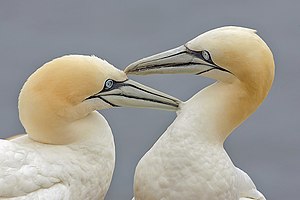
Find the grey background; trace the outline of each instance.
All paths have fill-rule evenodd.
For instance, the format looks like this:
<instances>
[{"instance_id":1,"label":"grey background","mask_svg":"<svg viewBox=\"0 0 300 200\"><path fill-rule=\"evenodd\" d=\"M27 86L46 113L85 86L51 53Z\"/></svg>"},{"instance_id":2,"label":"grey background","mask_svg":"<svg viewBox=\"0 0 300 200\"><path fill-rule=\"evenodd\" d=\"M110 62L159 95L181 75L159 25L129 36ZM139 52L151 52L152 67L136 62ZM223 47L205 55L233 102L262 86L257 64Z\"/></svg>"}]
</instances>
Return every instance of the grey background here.
<instances>
[{"instance_id":1,"label":"grey background","mask_svg":"<svg viewBox=\"0 0 300 200\"><path fill-rule=\"evenodd\" d=\"M126 65L140 58L180 45L201 33L214 28L226 25L238 25L257 29L259 34L268 44L273 51L276 63L276 78L272 89L268 97L259 109L230 136L226 142L226 148L234 163L247 172L269 200L299 200L300 178L300 167L299 102L300 98L299 89L300 80L299 51L300 22L299 15L300 1L281 1L277 0L261 1L201 1L173 0L165 1L159 0L143 1L139 0L129 1L83 1L79 0L25 1L7 0L0 3L0 116L0 137L4 138L17 133L22 133L23 129L18 118L17 99L20 88L28 76L45 62L65 54L94 54L107 60L119 68L124 69ZM115 138L117 154L116 168L111 186L106 199L110 200L131 199L134 169L138 161L164 131L175 117L175 113L160 111L123 108L101 111L111 125ZM189 98L199 90L212 82L212 80L189 75L132 77L131 78L185 100Z\"/></svg>"}]
</instances>

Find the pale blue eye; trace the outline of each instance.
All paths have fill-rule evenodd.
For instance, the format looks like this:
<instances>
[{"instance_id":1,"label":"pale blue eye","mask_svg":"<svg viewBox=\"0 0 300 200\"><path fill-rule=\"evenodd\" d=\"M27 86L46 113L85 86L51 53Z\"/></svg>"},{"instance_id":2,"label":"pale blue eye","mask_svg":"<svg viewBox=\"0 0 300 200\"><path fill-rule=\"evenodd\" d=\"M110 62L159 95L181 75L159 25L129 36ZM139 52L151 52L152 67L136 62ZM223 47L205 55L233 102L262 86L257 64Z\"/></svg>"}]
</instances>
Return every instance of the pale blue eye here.
<instances>
[{"instance_id":1,"label":"pale blue eye","mask_svg":"<svg viewBox=\"0 0 300 200\"><path fill-rule=\"evenodd\" d=\"M105 89L109 89L112 88L112 87L114 83L114 81L110 79L108 79L105 83Z\"/></svg>"},{"instance_id":2,"label":"pale blue eye","mask_svg":"<svg viewBox=\"0 0 300 200\"><path fill-rule=\"evenodd\" d=\"M208 52L206 51L202 51L202 57L205 58L203 59L207 61L210 60L210 56Z\"/></svg>"}]
</instances>

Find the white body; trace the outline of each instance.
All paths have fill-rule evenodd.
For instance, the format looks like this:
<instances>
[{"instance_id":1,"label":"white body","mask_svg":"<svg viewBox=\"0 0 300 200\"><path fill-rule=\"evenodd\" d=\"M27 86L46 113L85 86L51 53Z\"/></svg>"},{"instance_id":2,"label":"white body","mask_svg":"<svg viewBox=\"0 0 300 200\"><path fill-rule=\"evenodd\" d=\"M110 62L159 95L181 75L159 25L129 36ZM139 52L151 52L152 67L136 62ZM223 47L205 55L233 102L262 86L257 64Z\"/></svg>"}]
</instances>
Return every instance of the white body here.
<instances>
[{"instance_id":1,"label":"white body","mask_svg":"<svg viewBox=\"0 0 300 200\"><path fill-rule=\"evenodd\" d=\"M36 142L25 136L10 141L0 140L0 199L19 200L33 200L37 199L44 200L65 200L69 199L76 200L100 200L104 198L111 181L114 168L115 158L115 150L113 136L110 128L107 122L99 113L95 111L82 120L80 120L74 124L74 134L82 132L86 136L84 140L67 145L50 145Z\"/></svg>"},{"instance_id":2,"label":"white body","mask_svg":"<svg viewBox=\"0 0 300 200\"><path fill-rule=\"evenodd\" d=\"M136 169L134 186L135 200L175 200L179 199L192 200L264 200L265 198L256 188L252 181L246 173L235 167L222 146L228 135L255 111L266 97L272 85L274 77L275 67L272 52L263 40L251 29L240 27L234 27L228 26L215 29L202 34L181 46L137 61L129 65L124 71L129 74L145 75L152 74L169 74L184 73L200 75L216 79L216 83L202 90L181 106L177 117L173 123L141 160Z\"/></svg>"},{"instance_id":3,"label":"white body","mask_svg":"<svg viewBox=\"0 0 300 200\"><path fill-rule=\"evenodd\" d=\"M227 110L217 108L220 106L228 106L234 102L225 100L229 96L235 96L236 90L225 90L229 95L223 92L224 88L218 84L216 84L201 91L188 101L182 105L177 117L174 121L154 145L144 156L140 161L137 166L135 174L135 200L175 200L179 199L200 200L241 200L252 199L261 200L265 199L261 193L257 191L254 184L247 174L235 167L223 147L223 143L222 132L228 128L220 123L214 123L219 121L217 116L226 117ZM210 98L209 95L211 91L220 92L219 98ZM220 89L220 91L214 91Z\"/></svg>"},{"instance_id":4,"label":"white body","mask_svg":"<svg viewBox=\"0 0 300 200\"><path fill-rule=\"evenodd\" d=\"M113 136L110 127L102 115L95 111L117 106L159 108L157 109L177 110L180 101L168 95L128 79L125 73L115 68L105 61L94 56L70 55L57 58L45 64L30 76L24 85L19 96L19 114L20 120L28 135L7 141L0 140L0 199L31 200L39 199L52 200L103 200L111 182L115 161L115 148Z\"/></svg>"}]
</instances>

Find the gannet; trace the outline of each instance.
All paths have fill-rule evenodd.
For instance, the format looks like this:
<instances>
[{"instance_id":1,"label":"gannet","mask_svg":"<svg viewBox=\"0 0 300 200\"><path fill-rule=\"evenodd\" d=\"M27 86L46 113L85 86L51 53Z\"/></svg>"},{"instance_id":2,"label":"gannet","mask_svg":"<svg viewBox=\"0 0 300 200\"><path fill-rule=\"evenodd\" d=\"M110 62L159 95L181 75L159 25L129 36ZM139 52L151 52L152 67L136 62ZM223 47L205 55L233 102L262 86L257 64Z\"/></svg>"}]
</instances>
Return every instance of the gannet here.
<instances>
[{"instance_id":1,"label":"gannet","mask_svg":"<svg viewBox=\"0 0 300 200\"><path fill-rule=\"evenodd\" d=\"M115 149L113 136L109 125L103 116L96 111L103 109L122 106L133 107L144 107L171 110L176 110L179 100L128 79L125 73L117 69L105 61L94 56L69 55L52 60L44 65L31 75L22 88L19 98L19 117L28 135L22 136L10 141L0 139L0 199L21 200L45 199L58 200L95 200L104 199L112 178L115 161Z\"/></svg>"},{"instance_id":2,"label":"gannet","mask_svg":"<svg viewBox=\"0 0 300 200\"><path fill-rule=\"evenodd\" d=\"M134 180L134 190L135 200L173 200L177 199L194 200L261 200L266 199L256 188L249 176L234 165L224 149L223 144L228 135L258 108L270 90L274 76L274 62L272 52L263 40L257 35L255 30L239 27L223 27L206 32L177 48L139 60L129 65L124 71L128 74L144 75L151 74L167 74L184 73L200 75L215 79L218 81L199 92L190 99L182 104L175 120L139 162L136 168Z\"/></svg>"}]
</instances>

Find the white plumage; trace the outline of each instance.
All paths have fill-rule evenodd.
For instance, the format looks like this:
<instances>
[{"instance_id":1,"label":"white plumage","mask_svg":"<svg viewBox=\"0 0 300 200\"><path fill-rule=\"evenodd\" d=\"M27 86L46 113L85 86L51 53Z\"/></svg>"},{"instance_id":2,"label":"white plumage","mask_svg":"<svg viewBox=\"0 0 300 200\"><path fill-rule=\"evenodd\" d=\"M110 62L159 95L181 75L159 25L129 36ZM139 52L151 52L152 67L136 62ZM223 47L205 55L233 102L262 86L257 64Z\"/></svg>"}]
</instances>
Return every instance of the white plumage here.
<instances>
[{"instance_id":1,"label":"white plumage","mask_svg":"<svg viewBox=\"0 0 300 200\"><path fill-rule=\"evenodd\" d=\"M83 134L87 134L85 141L79 141L71 144L61 145L45 144L36 142L25 136L20 137L11 141L0 140L0 161L1 165L0 178L0 194L1 198L6 198L17 197L13 199L51 199L55 200L68 199L103 199L107 191L111 181L115 160L115 152L113 136L110 127L104 118L98 112L94 112L85 120L91 122L90 130L87 128Z\"/></svg>"},{"instance_id":2,"label":"white plumage","mask_svg":"<svg viewBox=\"0 0 300 200\"><path fill-rule=\"evenodd\" d=\"M112 178L115 162L115 152L114 139L109 125L103 116L94 110L121 106L134 107L144 107L171 110L176 110L180 101L165 94L127 79L125 73L115 68L105 61L93 56L70 55L55 59L47 63L30 76L21 91L19 98L19 111L20 119L28 135L21 136L9 141L0 140L0 199L19 200L32 200L36 199L49 200L95 200L104 199Z\"/></svg>"},{"instance_id":3,"label":"white plumage","mask_svg":"<svg viewBox=\"0 0 300 200\"><path fill-rule=\"evenodd\" d=\"M200 200L264 200L265 198L256 188L249 176L241 170L235 167L223 147L224 141L233 130L255 111L267 95L271 87L274 76L274 63L271 51L261 38L253 30L239 27L224 27L209 31L199 36L180 47L152 56L142 59L133 63L126 68L125 72L138 75L157 74L187 73L206 76L218 80L217 82L199 92L186 102L181 105L175 120L139 162L135 170L134 188L135 200L173 200L177 199Z\"/></svg>"}]
</instances>

